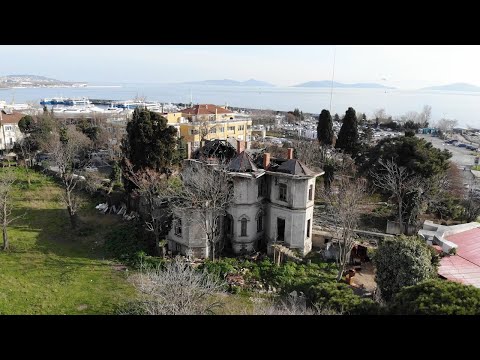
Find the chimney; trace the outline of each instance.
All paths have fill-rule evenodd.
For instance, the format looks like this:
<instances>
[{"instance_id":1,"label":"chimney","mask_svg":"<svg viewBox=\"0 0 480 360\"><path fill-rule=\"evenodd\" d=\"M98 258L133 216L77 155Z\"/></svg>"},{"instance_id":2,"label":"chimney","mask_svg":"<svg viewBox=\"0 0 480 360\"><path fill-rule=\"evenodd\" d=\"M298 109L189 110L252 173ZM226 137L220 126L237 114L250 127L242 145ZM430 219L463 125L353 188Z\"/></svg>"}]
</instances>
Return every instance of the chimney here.
<instances>
[{"instance_id":1,"label":"chimney","mask_svg":"<svg viewBox=\"0 0 480 360\"><path fill-rule=\"evenodd\" d=\"M191 142L187 142L187 155L186 159L191 159L192 149L192 144Z\"/></svg>"},{"instance_id":2,"label":"chimney","mask_svg":"<svg viewBox=\"0 0 480 360\"><path fill-rule=\"evenodd\" d=\"M293 159L293 148L288 148L287 151L287 159L290 160L288 159Z\"/></svg>"},{"instance_id":3,"label":"chimney","mask_svg":"<svg viewBox=\"0 0 480 360\"><path fill-rule=\"evenodd\" d=\"M263 167L266 171L270 165L270 153L264 153L263 156Z\"/></svg>"},{"instance_id":4,"label":"chimney","mask_svg":"<svg viewBox=\"0 0 480 360\"><path fill-rule=\"evenodd\" d=\"M237 154L240 154L244 149L243 141L239 140L237 140Z\"/></svg>"}]
</instances>

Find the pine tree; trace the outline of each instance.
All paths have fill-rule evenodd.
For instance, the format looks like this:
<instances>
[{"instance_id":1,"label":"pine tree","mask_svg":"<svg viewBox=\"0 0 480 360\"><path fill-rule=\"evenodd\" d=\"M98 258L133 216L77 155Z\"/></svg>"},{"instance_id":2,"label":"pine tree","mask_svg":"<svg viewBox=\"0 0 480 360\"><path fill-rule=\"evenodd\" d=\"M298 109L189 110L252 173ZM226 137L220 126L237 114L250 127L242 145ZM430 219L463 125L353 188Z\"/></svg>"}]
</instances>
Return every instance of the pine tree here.
<instances>
[{"instance_id":1,"label":"pine tree","mask_svg":"<svg viewBox=\"0 0 480 360\"><path fill-rule=\"evenodd\" d=\"M344 117L342 126L339 132L335 147L339 149L343 149L347 153L354 154L358 146L358 136L357 119L355 110L351 107L349 107Z\"/></svg>"},{"instance_id":2,"label":"pine tree","mask_svg":"<svg viewBox=\"0 0 480 360\"><path fill-rule=\"evenodd\" d=\"M332 118L328 110L323 109L320 113L317 128L317 138L321 145L332 145L333 137L334 136Z\"/></svg>"}]
</instances>

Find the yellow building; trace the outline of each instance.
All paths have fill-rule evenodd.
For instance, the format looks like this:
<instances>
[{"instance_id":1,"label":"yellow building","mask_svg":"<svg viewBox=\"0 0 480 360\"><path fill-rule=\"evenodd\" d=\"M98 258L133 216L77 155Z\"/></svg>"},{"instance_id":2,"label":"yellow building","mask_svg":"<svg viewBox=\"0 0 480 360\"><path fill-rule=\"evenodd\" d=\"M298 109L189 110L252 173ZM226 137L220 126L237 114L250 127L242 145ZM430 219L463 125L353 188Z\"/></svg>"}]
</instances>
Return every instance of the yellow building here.
<instances>
[{"instance_id":1,"label":"yellow building","mask_svg":"<svg viewBox=\"0 0 480 360\"><path fill-rule=\"evenodd\" d=\"M230 110L211 104L200 104L189 108L184 109L180 112L164 114L168 121L168 124L176 127L179 131L180 136L182 136L186 142L191 142L193 150L199 147L201 140L209 140L218 139L225 140L230 137L238 140L251 141L251 135L252 119L245 115L233 112Z\"/></svg>"}]
</instances>

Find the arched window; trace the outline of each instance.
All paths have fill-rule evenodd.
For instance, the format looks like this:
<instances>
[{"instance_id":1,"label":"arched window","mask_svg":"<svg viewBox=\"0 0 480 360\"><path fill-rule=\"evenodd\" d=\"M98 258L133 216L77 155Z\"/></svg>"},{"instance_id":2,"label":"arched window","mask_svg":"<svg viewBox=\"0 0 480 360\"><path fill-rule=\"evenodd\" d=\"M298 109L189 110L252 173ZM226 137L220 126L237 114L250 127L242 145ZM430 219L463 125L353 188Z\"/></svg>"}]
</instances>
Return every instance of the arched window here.
<instances>
[{"instance_id":1,"label":"arched window","mask_svg":"<svg viewBox=\"0 0 480 360\"><path fill-rule=\"evenodd\" d=\"M257 214L256 218L257 226L257 232L259 232L263 231L263 224L264 214L262 210L260 210Z\"/></svg>"},{"instance_id":2,"label":"arched window","mask_svg":"<svg viewBox=\"0 0 480 360\"><path fill-rule=\"evenodd\" d=\"M247 236L247 224L248 220L246 218L242 218L244 219L241 219L241 235L239 236Z\"/></svg>"}]
</instances>

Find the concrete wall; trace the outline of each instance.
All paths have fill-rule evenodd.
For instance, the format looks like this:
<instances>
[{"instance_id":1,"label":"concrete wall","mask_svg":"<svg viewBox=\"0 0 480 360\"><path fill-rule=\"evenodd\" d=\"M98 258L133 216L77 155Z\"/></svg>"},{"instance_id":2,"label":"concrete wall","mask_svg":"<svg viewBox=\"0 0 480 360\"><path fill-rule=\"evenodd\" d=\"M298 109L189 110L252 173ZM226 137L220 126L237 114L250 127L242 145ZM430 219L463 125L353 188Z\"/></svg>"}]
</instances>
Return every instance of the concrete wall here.
<instances>
[{"instance_id":1,"label":"concrete wall","mask_svg":"<svg viewBox=\"0 0 480 360\"><path fill-rule=\"evenodd\" d=\"M263 197L258 197L258 185L262 180L263 176L257 179L253 178L245 178L237 176L234 179L234 204L254 204L263 199Z\"/></svg>"},{"instance_id":2,"label":"concrete wall","mask_svg":"<svg viewBox=\"0 0 480 360\"><path fill-rule=\"evenodd\" d=\"M229 208L228 213L233 217L233 235L231 238L231 242L233 251L238 254L243 251L252 252L258 250L258 242L263 238L266 224L265 223L266 217L262 204L258 203L251 205L247 204L239 205L234 205ZM247 236L241 236L241 219L247 219ZM263 216L263 231L257 232L257 216Z\"/></svg>"},{"instance_id":3,"label":"concrete wall","mask_svg":"<svg viewBox=\"0 0 480 360\"><path fill-rule=\"evenodd\" d=\"M181 254L186 255L187 249L191 249L197 254L197 257L209 257L209 249L206 235L200 224L200 217L192 211L184 211L175 215L182 220L182 231L181 236L175 235L175 219L167 237L169 244L169 250L176 252L176 244L182 245Z\"/></svg>"},{"instance_id":4,"label":"concrete wall","mask_svg":"<svg viewBox=\"0 0 480 360\"><path fill-rule=\"evenodd\" d=\"M311 250L312 244L312 238L313 207L303 210L292 210L273 204L267 204L267 210L269 220L266 229L266 236L272 241L277 239L277 218L285 219L285 236L284 241L289 248L302 250L301 251L305 254ZM312 219L310 223L310 235L307 239L307 223L308 219Z\"/></svg>"},{"instance_id":5,"label":"concrete wall","mask_svg":"<svg viewBox=\"0 0 480 360\"><path fill-rule=\"evenodd\" d=\"M268 178L269 199L272 203L293 208L305 208L314 205L315 183L315 179L295 179L295 178L278 175L270 175L269 173ZM279 198L279 194L280 184L286 184L287 188L287 192L286 201L281 201ZM308 200L308 195L309 185L313 185L312 192L312 200Z\"/></svg>"}]
</instances>

